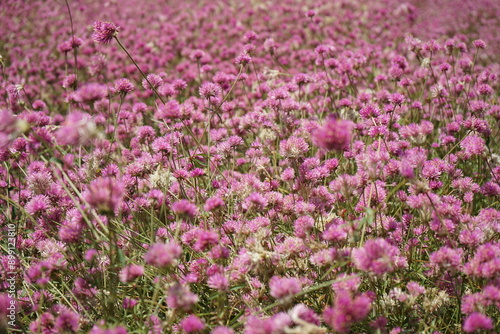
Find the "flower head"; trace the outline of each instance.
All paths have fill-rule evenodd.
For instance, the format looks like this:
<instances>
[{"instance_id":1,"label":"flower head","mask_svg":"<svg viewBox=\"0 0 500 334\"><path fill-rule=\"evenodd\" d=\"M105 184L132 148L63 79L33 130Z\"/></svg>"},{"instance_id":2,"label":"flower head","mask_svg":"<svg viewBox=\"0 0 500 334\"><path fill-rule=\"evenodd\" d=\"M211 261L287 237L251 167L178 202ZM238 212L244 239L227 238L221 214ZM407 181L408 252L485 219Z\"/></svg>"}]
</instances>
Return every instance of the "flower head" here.
<instances>
[{"instance_id":1,"label":"flower head","mask_svg":"<svg viewBox=\"0 0 500 334\"><path fill-rule=\"evenodd\" d=\"M116 35L120 28L113 23L109 22L96 21L94 24L94 32L92 36L93 40L97 43L102 44L107 44L111 42L111 41Z\"/></svg>"},{"instance_id":2,"label":"flower head","mask_svg":"<svg viewBox=\"0 0 500 334\"><path fill-rule=\"evenodd\" d=\"M175 265L177 259L180 255L182 251L181 246L175 242L171 242L167 244L159 242L151 246L147 252L144 257L146 263L154 266L159 268L163 268L167 267L171 265Z\"/></svg>"},{"instance_id":3,"label":"flower head","mask_svg":"<svg viewBox=\"0 0 500 334\"><path fill-rule=\"evenodd\" d=\"M353 250L352 256L354 263L358 269L371 272L377 275L381 275L387 272L392 272L398 267L405 267L407 263L405 258L399 256L400 252L398 248L389 244L385 239L373 239L366 241L364 247Z\"/></svg>"},{"instance_id":4,"label":"flower head","mask_svg":"<svg viewBox=\"0 0 500 334\"><path fill-rule=\"evenodd\" d=\"M491 329L493 328L493 324L492 319L487 316L483 314L478 312L474 312L467 317L463 325L463 327L464 331L468 333L478 331L476 330L485 329Z\"/></svg>"},{"instance_id":5,"label":"flower head","mask_svg":"<svg viewBox=\"0 0 500 334\"><path fill-rule=\"evenodd\" d=\"M328 150L337 151L341 151L346 150L349 146L351 140L352 134L353 122L346 120L338 119L334 116L330 116L324 125L318 129L313 133L313 142L319 147Z\"/></svg>"}]
</instances>

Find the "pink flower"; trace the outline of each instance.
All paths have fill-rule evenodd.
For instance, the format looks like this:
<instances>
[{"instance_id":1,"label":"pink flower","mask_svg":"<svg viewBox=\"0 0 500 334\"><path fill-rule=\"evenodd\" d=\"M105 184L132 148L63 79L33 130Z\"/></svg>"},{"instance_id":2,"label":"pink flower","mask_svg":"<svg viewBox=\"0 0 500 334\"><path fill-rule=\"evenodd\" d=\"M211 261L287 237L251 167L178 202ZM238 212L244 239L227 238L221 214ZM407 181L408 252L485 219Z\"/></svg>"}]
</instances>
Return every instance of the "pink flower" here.
<instances>
[{"instance_id":1,"label":"pink flower","mask_svg":"<svg viewBox=\"0 0 500 334\"><path fill-rule=\"evenodd\" d=\"M309 150L309 146L305 140L301 137L291 136L291 137L280 142L280 147L279 151L280 155L286 158L298 158L303 156Z\"/></svg>"},{"instance_id":2,"label":"pink flower","mask_svg":"<svg viewBox=\"0 0 500 334\"><path fill-rule=\"evenodd\" d=\"M180 321L180 325L183 330L187 333L191 333L200 331L204 329L205 325L202 319L201 319L195 315L190 315Z\"/></svg>"},{"instance_id":3,"label":"pink flower","mask_svg":"<svg viewBox=\"0 0 500 334\"><path fill-rule=\"evenodd\" d=\"M334 116L329 116L327 120L323 126L316 130L313 134L313 142L319 147L327 150L336 151L343 151L349 148L352 136L353 123L350 121L339 119Z\"/></svg>"},{"instance_id":4,"label":"pink flower","mask_svg":"<svg viewBox=\"0 0 500 334\"><path fill-rule=\"evenodd\" d=\"M179 215L186 215L190 217L194 217L198 212L198 209L195 204L190 203L188 200L179 200L181 201L174 202L172 205L172 211Z\"/></svg>"},{"instance_id":5,"label":"pink flower","mask_svg":"<svg viewBox=\"0 0 500 334\"><path fill-rule=\"evenodd\" d=\"M166 301L169 308L176 309L181 309L186 311L190 309L192 306L198 302L199 298L196 294L192 293L187 285L186 286L176 283L170 288L168 292Z\"/></svg>"},{"instance_id":6,"label":"pink flower","mask_svg":"<svg viewBox=\"0 0 500 334\"><path fill-rule=\"evenodd\" d=\"M291 297L296 294L300 292L302 287L300 281L296 278L289 278L285 277L273 276L270 280L269 284L271 296L277 299L284 299L288 297Z\"/></svg>"},{"instance_id":7,"label":"pink flower","mask_svg":"<svg viewBox=\"0 0 500 334\"><path fill-rule=\"evenodd\" d=\"M114 24L115 23L108 22L96 21L94 24L94 32L92 36L93 40L97 43L102 44L106 44L110 43L113 38L114 37L115 37L119 30L119 27Z\"/></svg>"},{"instance_id":8,"label":"pink flower","mask_svg":"<svg viewBox=\"0 0 500 334\"><path fill-rule=\"evenodd\" d=\"M493 329L493 323L492 319L487 316L483 314L478 312L474 312L468 316L464 322L463 326L463 330L468 333L474 332L481 329Z\"/></svg>"},{"instance_id":9,"label":"pink flower","mask_svg":"<svg viewBox=\"0 0 500 334\"><path fill-rule=\"evenodd\" d=\"M324 321L337 332L344 333L348 332L351 325L356 322L363 320L368 314L371 308L371 299L365 294L360 295L353 298L349 293L341 292L335 297L334 307L328 307L323 313Z\"/></svg>"},{"instance_id":10,"label":"pink flower","mask_svg":"<svg viewBox=\"0 0 500 334\"><path fill-rule=\"evenodd\" d=\"M92 181L87 190L82 194L86 202L103 214L110 214L114 213L121 203L124 195L124 185L114 178L108 177L100 178Z\"/></svg>"},{"instance_id":11,"label":"pink flower","mask_svg":"<svg viewBox=\"0 0 500 334\"><path fill-rule=\"evenodd\" d=\"M352 255L353 261L357 268L363 271L371 272L377 275L382 275L385 273L391 272L401 267L406 267L407 263L406 258L399 256L400 252L398 248L390 244L384 239L378 238L380 239L371 239L365 242L364 246L361 248L353 250Z\"/></svg>"},{"instance_id":12,"label":"pink flower","mask_svg":"<svg viewBox=\"0 0 500 334\"><path fill-rule=\"evenodd\" d=\"M144 274L144 270L143 266L135 264L132 264L127 266L121 270L119 276L120 280L122 283L126 283L131 282Z\"/></svg>"},{"instance_id":13,"label":"pink flower","mask_svg":"<svg viewBox=\"0 0 500 334\"><path fill-rule=\"evenodd\" d=\"M163 243L157 243L151 246L146 254L145 253L144 259L146 263L154 266L160 268L164 268L176 264L176 260L180 255L182 251L182 247L175 242L171 242L167 244Z\"/></svg>"},{"instance_id":14,"label":"pink flower","mask_svg":"<svg viewBox=\"0 0 500 334\"><path fill-rule=\"evenodd\" d=\"M211 288L221 291L228 291L229 287L229 280L223 274L219 273L215 273L215 274L209 277L207 283L207 285Z\"/></svg>"}]
</instances>

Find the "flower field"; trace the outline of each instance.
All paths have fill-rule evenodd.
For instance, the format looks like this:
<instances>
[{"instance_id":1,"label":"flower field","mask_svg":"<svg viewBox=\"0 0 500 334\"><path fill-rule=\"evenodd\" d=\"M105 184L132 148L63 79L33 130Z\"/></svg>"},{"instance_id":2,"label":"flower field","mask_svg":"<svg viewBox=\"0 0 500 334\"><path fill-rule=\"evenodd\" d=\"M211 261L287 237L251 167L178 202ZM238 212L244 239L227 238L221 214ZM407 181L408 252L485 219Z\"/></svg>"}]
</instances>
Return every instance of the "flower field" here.
<instances>
[{"instance_id":1,"label":"flower field","mask_svg":"<svg viewBox=\"0 0 500 334\"><path fill-rule=\"evenodd\" d=\"M493 0L400 0L168 1L28 1L4 0L0 5L0 249L0 333L79 333L102 334L144 333L283 334L362 333L500 333L500 2Z\"/></svg>"}]
</instances>

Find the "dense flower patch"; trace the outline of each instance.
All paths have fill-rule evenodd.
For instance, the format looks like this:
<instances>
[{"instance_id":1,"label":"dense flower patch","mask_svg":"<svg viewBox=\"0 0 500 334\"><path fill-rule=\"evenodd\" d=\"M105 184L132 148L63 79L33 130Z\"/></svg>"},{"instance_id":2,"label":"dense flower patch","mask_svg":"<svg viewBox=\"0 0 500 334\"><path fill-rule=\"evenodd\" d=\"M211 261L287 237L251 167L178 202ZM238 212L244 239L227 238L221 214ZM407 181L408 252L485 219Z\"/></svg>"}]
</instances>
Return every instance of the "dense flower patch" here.
<instances>
[{"instance_id":1,"label":"dense flower patch","mask_svg":"<svg viewBox=\"0 0 500 334\"><path fill-rule=\"evenodd\" d=\"M495 333L500 331L500 121L499 86L500 4L496 1L378 1L167 1L119 1L70 1L51 4L41 1L4 1L1 6L0 65L0 225L2 232L0 267L0 333L243 333L247 334L304 333Z\"/></svg>"}]
</instances>

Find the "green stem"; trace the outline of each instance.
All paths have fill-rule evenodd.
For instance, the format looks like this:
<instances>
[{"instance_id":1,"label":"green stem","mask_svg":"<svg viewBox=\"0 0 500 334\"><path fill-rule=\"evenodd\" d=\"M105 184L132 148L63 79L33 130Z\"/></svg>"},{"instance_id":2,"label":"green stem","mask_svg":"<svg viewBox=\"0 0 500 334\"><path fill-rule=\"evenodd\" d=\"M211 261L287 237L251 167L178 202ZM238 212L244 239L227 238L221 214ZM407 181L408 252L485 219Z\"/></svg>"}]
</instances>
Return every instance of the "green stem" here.
<instances>
[{"instance_id":1,"label":"green stem","mask_svg":"<svg viewBox=\"0 0 500 334\"><path fill-rule=\"evenodd\" d=\"M126 53L129 58L133 63L138 70L149 85L150 87L163 104L165 104L165 102L159 94L156 89L150 82L147 78L146 76L140 68L133 58L123 45L122 45L117 36L114 36L115 39L122 50Z\"/></svg>"}]
</instances>

